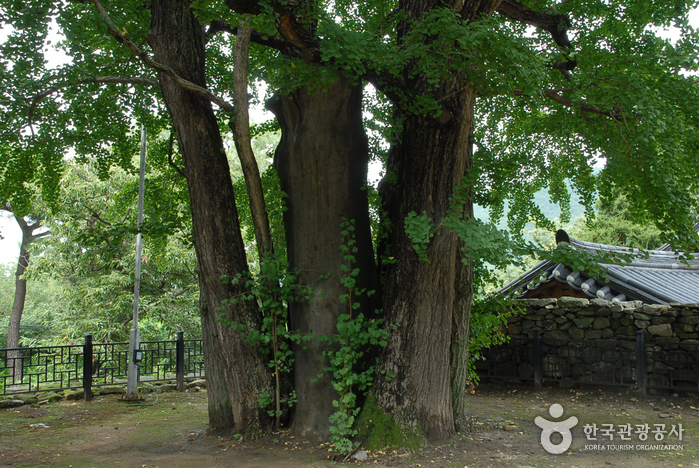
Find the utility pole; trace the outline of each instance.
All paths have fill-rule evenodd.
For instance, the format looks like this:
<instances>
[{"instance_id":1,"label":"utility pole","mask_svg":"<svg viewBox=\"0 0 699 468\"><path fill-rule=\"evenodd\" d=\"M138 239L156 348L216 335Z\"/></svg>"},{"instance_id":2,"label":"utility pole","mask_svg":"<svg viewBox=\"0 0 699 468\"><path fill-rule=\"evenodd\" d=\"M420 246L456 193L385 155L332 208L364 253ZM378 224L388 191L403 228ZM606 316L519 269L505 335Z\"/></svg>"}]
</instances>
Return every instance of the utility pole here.
<instances>
[{"instance_id":1,"label":"utility pole","mask_svg":"<svg viewBox=\"0 0 699 468\"><path fill-rule=\"evenodd\" d=\"M142 125L141 136L140 169L139 190L138 207L136 253L135 266L134 302L132 327L130 333L128 364L128 370L127 391L125 400L140 400L137 390L138 378L138 364L141 360L138 320L140 291L141 269L142 243L142 235L141 231L143 220L144 190L146 146L146 132L145 125Z\"/></svg>"}]
</instances>

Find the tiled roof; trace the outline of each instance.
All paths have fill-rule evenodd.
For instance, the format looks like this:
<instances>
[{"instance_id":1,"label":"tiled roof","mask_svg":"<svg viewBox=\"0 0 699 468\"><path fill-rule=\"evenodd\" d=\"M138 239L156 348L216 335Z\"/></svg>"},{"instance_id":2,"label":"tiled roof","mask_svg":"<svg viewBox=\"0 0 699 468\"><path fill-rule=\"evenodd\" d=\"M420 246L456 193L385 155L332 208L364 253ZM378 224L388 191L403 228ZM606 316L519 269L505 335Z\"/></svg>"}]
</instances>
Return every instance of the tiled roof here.
<instances>
[{"instance_id":1,"label":"tiled roof","mask_svg":"<svg viewBox=\"0 0 699 468\"><path fill-rule=\"evenodd\" d=\"M593 279L585 272L576 272L570 267L562 263L542 262L526 273L500 290L498 294L522 296L553 281L564 283L590 297L597 297L613 301L623 301L638 300L651 304L688 303L699 303L699 254L690 254L687 263L683 262L677 253L667 250L647 251L648 255L634 258L630 264L599 264L606 272L605 278ZM624 253L639 253L636 250L622 247L591 243L568 238L570 246L578 250L584 250L589 252L608 251Z\"/></svg>"},{"instance_id":2,"label":"tiled roof","mask_svg":"<svg viewBox=\"0 0 699 468\"><path fill-rule=\"evenodd\" d=\"M672 251L672 247L670 243L666 243L657 250L664 251ZM696 224L695 224L693 229L694 229L695 232L699 233L699 223L698 223Z\"/></svg>"}]
</instances>

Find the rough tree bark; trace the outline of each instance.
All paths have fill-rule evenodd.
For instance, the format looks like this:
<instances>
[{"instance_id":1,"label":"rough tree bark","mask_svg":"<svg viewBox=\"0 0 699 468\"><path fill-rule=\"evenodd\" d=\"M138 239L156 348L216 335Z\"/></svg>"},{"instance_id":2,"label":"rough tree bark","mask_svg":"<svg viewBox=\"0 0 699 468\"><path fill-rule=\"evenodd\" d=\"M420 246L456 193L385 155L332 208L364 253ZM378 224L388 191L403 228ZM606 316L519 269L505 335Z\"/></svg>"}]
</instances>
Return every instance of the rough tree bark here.
<instances>
[{"instance_id":1,"label":"rough tree bark","mask_svg":"<svg viewBox=\"0 0 699 468\"><path fill-rule=\"evenodd\" d=\"M467 428L466 412L467 406L468 359L469 359L468 348L470 336L469 331L471 305L473 297L473 277L472 262L469 258L464 264L458 256L455 260L457 264L456 269L455 300L451 332L450 355L452 399L452 409L454 417L455 430L460 431ZM470 202L463 216L467 219L473 216L472 202Z\"/></svg>"},{"instance_id":2,"label":"rough tree bark","mask_svg":"<svg viewBox=\"0 0 699 468\"><path fill-rule=\"evenodd\" d=\"M474 90L468 86L468 77L454 75L441 83L432 94L442 106L442 114L436 118L418 115L405 115L404 130L400 142L391 148L386 172L395 177L394 182L386 180L379 189L392 227L388 242L396 263L387 267L387 281L383 298L383 307L387 323L400 324L390 336L377 372L376 393L377 404L401 425L422 433L427 440L439 442L455 432L454 410L463 411L463 395L455 395L452 388L464 389L466 349L457 350L467 342L468 319L472 294L470 266L459 263L462 247L457 236L439 227L449 208L453 194L471 163L470 139L473 127ZM404 220L412 210L420 215L425 211L437 230L427 249L428 263L419 259L404 229ZM451 7L460 12L464 21L475 19L481 15L491 15L500 2L496 0L451 1ZM407 0L401 3L402 9L409 18L418 18L430 9L445 6L443 2ZM413 89L427 93L429 85L419 78L413 81ZM469 206L461 215L467 217L473 215ZM395 378L387 379L380 371L394 374ZM406 83L412 83L409 77L410 70L406 70ZM410 27L407 21L402 27Z\"/></svg>"},{"instance_id":3,"label":"rough tree bark","mask_svg":"<svg viewBox=\"0 0 699 468\"><path fill-rule=\"evenodd\" d=\"M304 87L288 95L275 98L268 105L278 118L282 129L282 139L275 155L275 163L283 191L287 193L287 211L284 216L290 269L299 269L299 283L311 285L318 294L310 304L298 303L290 305L291 328L315 335L334 335L339 315L349 310L339 302L339 296L346 293L340 282L341 273L339 267L344 261L340 248L343 219L354 219L358 251L354 267L361 271L356 288L378 291L379 285L371 239L367 195L363 188L366 182L368 158L367 138L362 127L362 87L348 83L342 76L326 90ZM312 382L328 363L321 355L327 346L313 342L294 346L295 361L294 376L298 401L294 409L293 430L303 436L325 441L329 435L329 416L336 411L331 402L336 396L327 373L319 380ZM284 45L280 49L285 55L298 56L321 67L319 42L313 27L295 16L298 9L302 16L309 13L313 2L272 2L278 17L277 30ZM247 0L227 0L225 4L238 13L259 13L260 7L256 2ZM361 311L366 315L373 314L380 304L377 294L363 299ZM321 280L319 276L329 274L329 278Z\"/></svg>"},{"instance_id":4,"label":"rough tree bark","mask_svg":"<svg viewBox=\"0 0 699 468\"><path fill-rule=\"evenodd\" d=\"M462 180L469 161L468 138L471 132L473 103L472 92L463 92L451 99L453 107L447 103L451 117L445 124L433 119L412 116L407 118L401 143L392 148L389 155L387 173L396 175L395 183L383 183L379 189L392 225L388 241L396 263L387 267L387 280L384 291L383 304L386 322L400 325L391 333L377 373L376 396L379 406L397 419L399 423L416 429L419 423L422 434L429 440L442 440L454 432L450 362L452 351L450 338L456 331L451 327L458 322L460 329L458 335L463 337L470 305L470 285L459 285L470 278L459 265L461 245L456 235L439 228L427 249L428 262L419 259L405 231L403 221L412 210L419 214L425 211L438 228L450 207L453 190ZM381 370L394 374L396 378L386 379ZM457 284L462 295L457 297Z\"/></svg>"},{"instance_id":5,"label":"rough tree bark","mask_svg":"<svg viewBox=\"0 0 699 468\"><path fill-rule=\"evenodd\" d=\"M228 164L218 126L210 102L180 88L165 73L160 73L161 89L177 135L189 189L195 249L197 254L200 282L202 332L204 340L205 365L207 372L210 427L215 430L229 429L236 432L247 433L269 423L267 416L257 405L260 393L272 392L264 358L257 349L244 340L240 332L217 321L218 314L247 327L259 327L260 319L256 304L251 301L241 301L234 305L223 305L225 300L241 296L242 286L220 281L223 275L233 278L239 273L248 271ZM157 61L171 67L180 76L201 86L206 86L203 29L192 14L188 0L153 0L152 5L152 20L149 40Z\"/></svg>"},{"instance_id":6,"label":"rough tree bark","mask_svg":"<svg viewBox=\"0 0 699 468\"><path fill-rule=\"evenodd\" d=\"M368 160L367 139L361 121L362 88L340 78L326 90L303 88L285 96L275 98L267 104L279 120L282 130L282 138L275 154L275 163L283 191L288 194L285 222L290 269L299 269L299 283L311 285L318 295L309 303L291 304L291 329L315 335L337 334L336 325L339 314L348 313L348 305L339 303L339 296L347 292L340 282L342 274L339 267L345 262L341 251L343 218L355 220L355 235L359 251L355 255L357 262L353 267L361 269L356 287L378 291L378 280L370 231L367 195L365 189ZM295 409L292 429L299 435L325 441L329 435L329 416L336 411L331 402L337 396L331 385L331 377L327 372L316 382L311 381L328 363L322 356L325 344L311 342L294 345L295 362L294 373L298 402ZM375 296L359 298L362 306L359 310L367 316L379 307ZM330 278L320 279L330 273Z\"/></svg>"}]
</instances>

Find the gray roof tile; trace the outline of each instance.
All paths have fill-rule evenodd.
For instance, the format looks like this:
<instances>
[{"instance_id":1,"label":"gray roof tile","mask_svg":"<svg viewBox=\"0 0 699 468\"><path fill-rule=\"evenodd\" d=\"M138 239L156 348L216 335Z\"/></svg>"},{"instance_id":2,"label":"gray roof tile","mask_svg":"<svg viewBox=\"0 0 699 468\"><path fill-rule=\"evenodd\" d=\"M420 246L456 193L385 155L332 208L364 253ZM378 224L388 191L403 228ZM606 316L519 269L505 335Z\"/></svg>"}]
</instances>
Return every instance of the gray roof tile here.
<instances>
[{"instance_id":1,"label":"gray roof tile","mask_svg":"<svg viewBox=\"0 0 699 468\"><path fill-rule=\"evenodd\" d=\"M637 250L623 247L605 245L570 239L570 244L573 248L590 252L607 251L640 254L629 264L600 264L607 273L604 279L591 278L586 272L576 272L565 264L556 264L545 260L497 292L501 295L511 295L520 296L551 281L566 283L571 287L584 292L588 296L617 301L639 300L651 304L688 303L699 302L699 254L690 254L683 261L678 253L667 249L663 250L648 251L644 254Z\"/></svg>"}]
</instances>

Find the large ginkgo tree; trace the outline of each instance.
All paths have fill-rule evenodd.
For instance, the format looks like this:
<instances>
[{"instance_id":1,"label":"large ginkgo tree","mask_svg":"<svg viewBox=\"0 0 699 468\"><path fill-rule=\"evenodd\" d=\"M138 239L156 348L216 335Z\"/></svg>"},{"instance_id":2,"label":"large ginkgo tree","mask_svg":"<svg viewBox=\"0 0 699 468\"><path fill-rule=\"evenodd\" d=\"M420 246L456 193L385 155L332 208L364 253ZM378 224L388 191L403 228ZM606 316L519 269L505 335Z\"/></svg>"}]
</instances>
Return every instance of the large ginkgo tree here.
<instances>
[{"instance_id":1,"label":"large ginkgo tree","mask_svg":"<svg viewBox=\"0 0 699 468\"><path fill-rule=\"evenodd\" d=\"M293 394L291 429L304 436L340 441L352 435L354 418L363 403L398 425L407 441L440 440L452 435L464 420L469 310L473 293L473 261L504 262L517 252L494 229L471 218L473 201L489 207L497 218L509 203L509 225L516 233L530 219L548 225L533 201L533 194L545 186L566 212L569 180L590 210L597 194L625 193L633 213L654 221L681 249L693 242L699 175L699 85L696 80L698 36L687 18L696 1L604 0L445 0L356 1L274 0L182 0L62 2L42 1L0 3L1 20L9 27L1 58L3 128L2 197L9 201L22 196L22 184L39 183L51 203L64 158L96 158L105 173L111 164L129 165L137 144L137 123L176 134L177 150L166 159L187 178L198 267L211 427L246 432L271 425L267 395ZM286 193L286 259L297 281L313 290L289 301L289 332L279 346L293 353L293 377L279 384L280 356L266 352L274 302L248 300L247 261L224 142L232 134L245 171L260 265L285 253L273 248L259 174L249 157L248 93L260 103L259 88L244 85L262 80L267 84L266 106L275 114L282 136L274 158L281 190ZM378 189L381 204L370 211L381 218L381 230L372 232L366 175L370 158L382 159L386 173ZM44 59L53 30L62 34L58 47L72 59L66 66L50 69ZM598 177L591 169L596 163L605 165Z\"/></svg>"}]
</instances>

